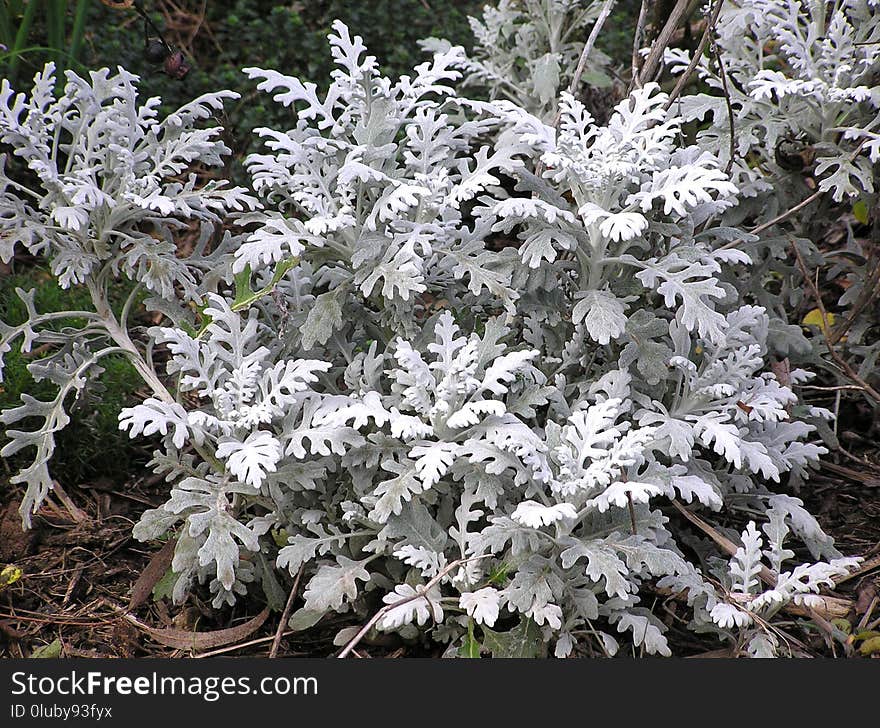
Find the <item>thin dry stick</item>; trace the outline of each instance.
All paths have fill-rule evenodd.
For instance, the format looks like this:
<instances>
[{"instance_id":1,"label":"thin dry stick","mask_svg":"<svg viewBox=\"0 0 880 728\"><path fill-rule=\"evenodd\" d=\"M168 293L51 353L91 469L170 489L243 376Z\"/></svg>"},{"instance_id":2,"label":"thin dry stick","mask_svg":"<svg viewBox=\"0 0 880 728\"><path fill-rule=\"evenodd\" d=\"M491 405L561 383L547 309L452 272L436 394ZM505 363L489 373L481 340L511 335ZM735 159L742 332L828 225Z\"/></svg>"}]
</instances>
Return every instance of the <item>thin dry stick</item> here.
<instances>
[{"instance_id":1,"label":"thin dry stick","mask_svg":"<svg viewBox=\"0 0 880 728\"><path fill-rule=\"evenodd\" d=\"M643 87L639 78L639 58L642 40L646 23L648 0L642 0L635 30L631 63L631 80L629 90L630 92L634 87L639 88Z\"/></svg>"},{"instance_id":2,"label":"thin dry stick","mask_svg":"<svg viewBox=\"0 0 880 728\"><path fill-rule=\"evenodd\" d=\"M858 624L857 627L858 630L864 630L870 618L880 599L876 594L872 600L868 608L865 612Z\"/></svg>"},{"instance_id":3,"label":"thin dry stick","mask_svg":"<svg viewBox=\"0 0 880 728\"><path fill-rule=\"evenodd\" d=\"M824 191L820 189L809 196L796 205L770 220L756 227L749 231L749 235L756 235L781 222L807 206L821 197ZM735 247L747 241L743 238L739 238L728 243L720 247L719 250L723 250Z\"/></svg>"},{"instance_id":4,"label":"thin dry stick","mask_svg":"<svg viewBox=\"0 0 880 728\"><path fill-rule=\"evenodd\" d=\"M605 0L598 17L593 26L581 54L573 76L569 85L569 93L574 94L585 69L587 60L598 38L599 33L611 11L614 4L615 0ZM559 122L559 113L557 116L556 126Z\"/></svg>"},{"instance_id":5,"label":"thin dry stick","mask_svg":"<svg viewBox=\"0 0 880 728\"><path fill-rule=\"evenodd\" d=\"M254 639L246 642L234 644L211 651L192 655L190 659L198 659L211 657L231 652L251 646L265 643L274 640L274 635ZM282 633L282 637L294 634L297 630L289 630Z\"/></svg>"},{"instance_id":6,"label":"thin dry stick","mask_svg":"<svg viewBox=\"0 0 880 728\"><path fill-rule=\"evenodd\" d=\"M293 603L297 594L301 578L306 564L302 564L292 586L278 625L269 654L270 659L276 657L283 635L284 629L288 622Z\"/></svg>"},{"instance_id":7,"label":"thin dry stick","mask_svg":"<svg viewBox=\"0 0 880 728\"><path fill-rule=\"evenodd\" d=\"M385 606L376 612L373 616L346 645L337 657L340 659L345 658L377 622L391 610L415 600L423 598L427 601L427 592L453 570L468 562L487 558L491 555L485 555L456 560L447 566L434 577L417 593Z\"/></svg>"},{"instance_id":8,"label":"thin dry stick","mask_svg":"<svg viewBox=\"0 0 880 728\"><path fill-rule=\"evenodd\" d=\"M830 334L832 343L836 344L843 339L855 322L876 296L880 290L880 261L878 261L863 287L863 291L857 300L850 315L840 326L835 328Z\"/></svg>"},{"instance_id":9,"label":"thin dry stick","mask_svg":"<svg viewBox=\"0 0 880 728\"><path fill-rule=\"evenodd\" d=\"M836 582L836 586L855 578L861 577L867 573L880 568L880 556L876 556L863 562L859 568L840 578Z\"/></svg>"},{"instance_id":10,"label":"thin dry stick","mask_svg":"<svg viewBox=\"0 0 880 728\"><path fill-rule=\"evenodd\" d=\"M651 50L640 72L638 81L641 86L653 78L659 67L662 56L689 3L689 0L678 0L662 29L652 45Z\"/></svg>"},{"instance_id":11,"label":"thin dry stick","mask_svg":"<svg viewBox=\"0 0 880 728\"><path fill-rule=\"evenodd\" d=\"M707 535L724 551L733 557L736 553L739 547L698 516L685 508L675 500L671 500L672 505L684 516ZM851 609L852 603L848 600L827 596L823 596L824 610L828 616L834 617L843 616ZM814 619L825 619L825 615L821 614L811 607L800 607L794 604L788 604L783 607L787 612L797 615L808 616ZM778 578L774 572L765 566L761 566L758 576L770 588L777 586Z\"/></svg>"},{"instance_id":12,"label":"thin dry stick","mask_svg":"<svg viewBox=\"0 0 880 728\"><path fill-rule=\"evenodd\" d=\"M711 48L718 66L724 96L728 119L730 135L729 150L729 159L725 168L725 174L729 176L736 156L735 135L735 128L734 113L731 101L726 70L714 36L711 39Z\"/></svg>"},{"instance_id":13,"label":"thin dry stick","mask_svg":"<svg viewBox=\"0 0 880 728\"><path fill-rule=\"evenodd\" d=\"M681 93L696 69L713 31L724 0L716 0L697 48L692 55L691 61L684 73L680 76L667 101L664 106L664 109L668 110L676 99Z\"/></svg>"},{"instance_id":14,"label":"thin dry stick","mask_svg":"<svg viewBox=\"0 0 880 728\"><path fill-rule=\"evenodd\" d=\"M792 237L792 246L798 266L817 303L822 319L822 324L821 328L829 353L834 360L851 380L864 388L865 393L871 396L880 405L880 393L861 377L843 357L837 352L829 332L830 327L828 315L823 303L820 291L810 275L795 242Z\"/></svg>"}]
</instances>

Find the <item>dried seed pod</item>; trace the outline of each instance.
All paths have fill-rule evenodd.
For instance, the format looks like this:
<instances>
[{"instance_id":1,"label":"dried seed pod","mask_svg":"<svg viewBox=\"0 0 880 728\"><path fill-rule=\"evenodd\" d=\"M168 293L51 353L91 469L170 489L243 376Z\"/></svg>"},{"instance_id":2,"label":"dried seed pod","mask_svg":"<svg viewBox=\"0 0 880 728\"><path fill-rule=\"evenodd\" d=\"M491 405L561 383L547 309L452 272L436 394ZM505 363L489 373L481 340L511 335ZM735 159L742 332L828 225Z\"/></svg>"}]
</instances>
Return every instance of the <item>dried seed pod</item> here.
<instances>
[{"instance_id":1,"label":"dried seed pod","mask_svg":"<svg viewBox=\"0 0 880 728\"><path fill-rule=\"evenodd\" d=\"M158 64L163 63L170 54L170 50L163 41L157 38L149 38L144 47L144 57L150 64Z\"/></svg>"},{"instance_id":2,"label":"dried seed pod","mask_svg":"<svg viewBox=\"0 0 880 728\"><path fill-rule=\"evenodd\" d=\"M165 57L164 66L164 72L173 78L179 79L183 79L189 71L190 67L186 61L184 54L180 51L176 51Z\"/></svg>"}]
</instances>

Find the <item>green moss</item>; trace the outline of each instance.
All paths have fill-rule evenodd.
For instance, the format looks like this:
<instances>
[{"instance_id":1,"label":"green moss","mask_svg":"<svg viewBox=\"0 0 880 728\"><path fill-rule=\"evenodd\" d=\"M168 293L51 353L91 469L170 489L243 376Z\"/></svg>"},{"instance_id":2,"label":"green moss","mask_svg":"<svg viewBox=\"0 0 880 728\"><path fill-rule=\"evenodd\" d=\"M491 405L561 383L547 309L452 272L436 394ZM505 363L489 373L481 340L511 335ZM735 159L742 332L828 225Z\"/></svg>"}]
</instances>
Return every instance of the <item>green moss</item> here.
<instances>
[{"instance_id":1,"label":"green moss","mask_svg":"<svg viewBox=\"0 0 880 728\"><path fill-rule=\"evenodd\" d=\"M145 455L118 429L117 418L120 409L136 401L135 390L143 384L126 357L114 356L102 360L103 373L88 386L78 401L66 403L72 422L56 437L56 453L51 464L54 475L64 482L78 483L104 477L125 479L131 470L145 461ZM11 324L23 323L26 314L24 306L15 293L15 288L36 289L35 303L38 311L89 310L91 303L87 291L81 287L63 291L46 269L35 267L25 272L0 278L0 319ZM13 350L5 355L4 381L0 385L0 410L17 406L23 393L45 400L55 398L58 389L46 381L35 382L26 365L40 355L22 355L14 345ZM111 291L111 304L118 312L131 289L131 283L117 284ZM9 459L10 468L15 468L27 462L28 450ZM55 323L55 327L85 323L74 319Z\"/></svg>"}]
</instances>

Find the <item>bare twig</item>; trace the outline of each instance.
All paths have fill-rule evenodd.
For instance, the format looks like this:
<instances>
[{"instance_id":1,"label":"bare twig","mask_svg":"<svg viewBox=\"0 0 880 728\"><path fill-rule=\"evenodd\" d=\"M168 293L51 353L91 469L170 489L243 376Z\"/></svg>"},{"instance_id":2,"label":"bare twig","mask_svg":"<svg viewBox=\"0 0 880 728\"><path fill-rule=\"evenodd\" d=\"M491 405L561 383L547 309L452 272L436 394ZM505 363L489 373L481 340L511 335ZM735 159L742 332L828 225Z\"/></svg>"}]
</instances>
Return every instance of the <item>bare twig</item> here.
<instances>
[{"instance_id":1,"label":"bare twig","mask_svg":"<svg viewBox=\"0 0 880 728\"><path fill-rule=\"evenodd\" d=\"M806 616L814 618L818 615L825 619L845 616L852 607L852 601L845 599L822 595L822 605L814 608L800 606L793 603L786 604L783 608L786 612L799 616ZM698 516L687 509L675 500L671 500L672 505L686 518L712 539L720 548L730 556L734 556L739 548L732 541L724 536L717 530ZM777 586L778 576L766 566L762 566L758 574L759 578L770 588ZM841 583L843 578L836 582Z\"/></svg>"},{"instance_id":2,"label":"bare twig","mask_svg":"<svg viewBox=\"0 0 880 728\"><path fill-rule=\"evenodd\" d=\"M448 565L414 594L386 606L377 611L346 645L338 655L339 659L345 658L357 645L375 624L391 610L410 602L423 598L427 601L427 592L453 570L469 562L490 557L488 554L454 561Z\"/></svg>"},{"instance_id":3,"label":"bare twig","mask_svg":"<svg viewBox=\"0 0 880 728\"><path fill-rule=\"evenodd\" d=\"M599 34L613 7L615 0L605 0L605 1L595 22L588 37L569 85L569 93L574 94L577 88L586 66L587 60L598 38ZM556 126L558 126L560 114L557 114Z\"/></svg>"},{"instance_id":4,"label":"bare twig","mask_svg":"<svg viewBox=\"0 0 880 728\"><path fill-rule=\"evenodd\" d=\"M791 240L797 264L815 300L820 312L822 319L821 331L830 355L846 375L850 379L863 388L866 393L880 405L880 393L861 377L843 357L837 351L831 337L830 332L829 318L822 299L821 294L811 276L793 238Z\"/></svg>"},{"instance_id":5,"label":"bare twig","mask_svg":"<svg viewBox=\"0 0 880 728\"><path fill-rule=\"evenodd\" d=\"M819 189L796 205L768 221L761 224L749 231L749 235L756 235L783 221L792 215L806 207L810 204L818 199L824 194L823 190ZM743 238L739 238L719 247L719 250L723 250L733 248L747 241Z\"/></svg>"},{"instance_id":6,"label":"bare twig","mask_svg":"<svg viewBox=\"0 0 880 728\"><path fill-rule=\"evenodd\" d=\"M278 625L269 654L270 659L276 657L283 636L284 630L288 622L294 601L298 591L305 564L302 564L299 570L292 586Z\"/></svg>"},{"instance_id":7,"label":"bare twig","mask_svg":"<svg viewBox=\"0 0 880 728\"><path fill-rule=\"evenodd\" d=\"M641 0L641 4L638 18L635 30L631 63L631 73L632 77L629 88L630 92L635 87L640 89L642 85L639 79L639 57L641 48L641 44L644 33L647 15L647 8L650 0Z\"/></svg>"},{"instance_id":8,"label":"bare twig","mask_svg":"<svg viewBox=\"0 0 880 728\"><path fill-rule=\"evenodd\" d=\"M736 154L734 113L728 83L728 78L724 64L716 42L713 36L710 42L715 61L717 63L722 86L728 118L730 140L729 143L729 159L725 168L725 174L729 176L734 163ZM723 1L719 0L719 8Z\"/></svg>"},{"instance_id":9,"label":"bare twig","mask_svg":"<svg viewBox=\"0 0 880 728\"><path fill-rule=\"evenodd\" d=\"M749 231L750 236L757 235L784 220L807 206L821 197L825 191L820 188L796 205L766 222L761 224ZM860 143L847 157L850 162L854 161L869 140L864 138ZM720 247L719 250L724 250L738 246L747 241L743 238L738 238Z\"/></svg>"},{"instance_id":10,"label":"bare twig","mask_svg":"<svg viewBox=\"0 0 880 728\"><path fill-rule=\"evenodd\" d=\"M639 75L638 84L642 86L653 78L659 67L663 54L689 3L689 0L678 0L667 20L654 42Z\"/></svg>"},{"instance_id":11,"label":"bare twig","mask_svg":"<svg viewBox=\"0 0 880 728\"><path fill-rule=\"evenodd\" d=\"M716 0L698 45L685 72L680 76L667 101L663 108L669 109L675 100L681 93L693 74L697 67L708 42L714 30L715 24L723 4L723 0Z\"/></svg>"},{"instance_id":12,"label":"bare twig","mask_svg":"<svg viewBox=\"0 0 880 728\"><path fill-rule=\"evenodd\" d=\"M873 301L880 290L880 261L877 261L867 280L863 286L863 290L853 307L851 313L845 321L839 326L834 328L830 333L832 343L836 344L841 341L861 314Z\"/></svg>"},{"instance_id":13,"label":"bare twig","mask_svg":"<svg viewBox=\"0 0 880 728\"><path fill-rule=\"evenodd\" d=\"M239 643L207 652L193 654L190 658L195 659L207 658L235 651L252 646L275 640L274 635L254 639L246 642ZM294 634L296 630L287 630L282 633L282 637Z\"/></svg>"},{"instance_id":14,"label":"bare twig","mask_svg":"<svg viewBox=\"0 0 880 728\"><path fill-rule=\"evenodd\" d=\"M836 585L839 585L847 581L863 576L867 573L880 568L880 556L876 556L863 562L859 567L859 568L836 580Z\"/></svg>"},{"instance_id":15,"label":"bare twig","mask_svg":"<svg viewBox=\"0 0 880 728\"><path fill-rule=\"evenodd\" d=\"M608 16L614 4L615 0L605 0L599 15L594 23L581 54L573 75L569 84L568 92L574 96L579 83L585 69L587 60L594 46L602 27ZM554 129L558 130L562 114L561 109L558 109L553 123ZM544 170L544 162L539 160L535 173L537 177L541 177Z\"/></svg>"},{"instance_id":16,"label":"bare twig","mask_svg":"<svg viewBox=\"0 0 880 728\"><path fill-rule=\"evenodd\" d=\"M57 480L52 480L52 490L64 506L75 523L80 524L88 520L88 515L82 510L76 506Z\"/></svg>"},{"instance_id":17,"label":"bare twig","mask_svg":"<svg viewBox=\"0 0 880 728\"><path fill-rule=\"evenodd\" d=\"M857 630L863 630L868 623L880 599L876 594L872 600L868 608L860 620L857 626Z\"/></svg>"}]
</instances>

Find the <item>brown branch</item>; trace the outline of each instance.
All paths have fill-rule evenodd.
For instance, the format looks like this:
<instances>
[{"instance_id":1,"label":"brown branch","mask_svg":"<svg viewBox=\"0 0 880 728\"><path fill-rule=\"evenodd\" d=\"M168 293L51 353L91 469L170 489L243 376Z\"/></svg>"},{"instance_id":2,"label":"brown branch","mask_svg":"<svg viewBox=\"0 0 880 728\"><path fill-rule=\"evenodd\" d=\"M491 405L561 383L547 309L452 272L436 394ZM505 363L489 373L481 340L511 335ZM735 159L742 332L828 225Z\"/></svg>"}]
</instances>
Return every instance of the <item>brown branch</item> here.
<instances>
[{"instance_id":1,"label":"brown branch","mask_svg":"<svg viewBox=\"0 0 880 728\"><path fill-rule=\"evenodd\" d=\"M276 657L292 608L293 603L297 594L301 578L306 564L302 564L292 586L286 603L281 616L278 627L276 631L268 657L271 659Z\"/></svg>"},{"instance_id":2,"label":"brown branch","mask_svg":"<svg viewBox=\"0 0 880 728\"><path fill-rule=\"evenodd\" d=\"M639 74L638 85L642 86L653 78L658 69L663 54L689 3L689 0L678 0L671 12L665 24L652 45L651 50Z\"/></svg>"},{"instance_id":3,"label":"brown branch","mask_svg":"<svg viewBox=\"0 0 880 728\"><path fill-rule=\"evenodd\" d=\"M749 235L756 235L781 222L807 206L821 197L824 191L819 189L796 205L770 220L756 227L749 231ZM719 247L719 250L723 250L733 248L747 241L743 238L739 238Z\"/></svg>"},{"instance_id":4,"label":"brown branch","mask_svg":"<svg viewBox=\"0 0 880 728\"><path fill-rule=\"evenodd\" d=\"M715 24L720 13L721 8L723 4L723 0L716 0L697 48L693 54L690 62L684 73L680 76L663 109L668 110L687 84L697 67L711 35L714 31Z\"/></svg>"},{"instance_id":5,"label":"brown branch","mask_svg":"<svg viewBox=\"0 0 880 728\"><path fill-rule=\"evenodd\" d=\"M634 38L631 63L631 72L632 76L629 88L630 93L634 87L641 88L642 85L639 79L639 53L646 23L647 9L649 0L642 0L638 18L634 34Z\"/></svg>"},{"instance_id":6,"label":"brown branch","mask_svg":"<svg viewBox=\"0 0 880 728\"><path fill-rule=\"evenodd\" d=\"M726 70L714 36L711 40L711 48L718 67L723 90L728 119L730 135L729 152L729 159L725 168L725 174L729 177L736 156L734 111L732 106ZM720 7L722 0L719 0Z\"/></svg>"},{"instance_id":7,"label":"brown branch","mask_svg":"<svg viewBox=\"0 0 880 728\"><path fill-rule=\"evenodd\" d=\"M605 1L595 22L588 37L569 85L569 93L574 94L585 69L587 60L598 38L600 31L608 17L614 4L615 0L605 0ZM555 126L558 126L560 114L558 112Z\"/></svg>"},{"instance_id":8,"label":"brown branch","mask_svg":"<svg viewBox=\"0 0 880 728\"><path fill-rule=\"evenodd\" d=\"M815 608L799 606L793 603L784 605L783 610L796 616L819 617L823 619L842 617L849 613L853 606L851 600L822 595L823 605ZM736 554L738 547L729 539L724 536L716 529L673 499L671 503L682 515L708 536L725 552L731 557ZM772 588L776 586L778 579L776 573L763 565L758 574L761 580L768 586Z\"/></svg>"},{"instance_id":9,"label":"brown branch","mask_svg":"<svg viewBox=\"0 0 880 728\"><path fill-rule=\"evenodd\" d=\"M856 302L849 316L840 326L835 328L830 334L832 343L837 344L847 333L866 307L872 302L880 290L880 261L878 261L871 272L866 282L863 287L863 290Z\"/></svg>"},{"instance_id":10,"label":"brown branch","mask_svg":"<svg viewBox=\"0 0 880 728\"><path fill-rule=\"evenodd\" d=\"M761 224L749 231L749 235L756 235L778 223L786 219L818 199L826 192L820 188L796 205L767 222ZM854 161L869 140L867 138L862 140L858 146L847 156L850 162ZM723 250L733 248L747 241L743 238L738 238L718 248L718 250Z\"/></svg>"}]
</instances>

